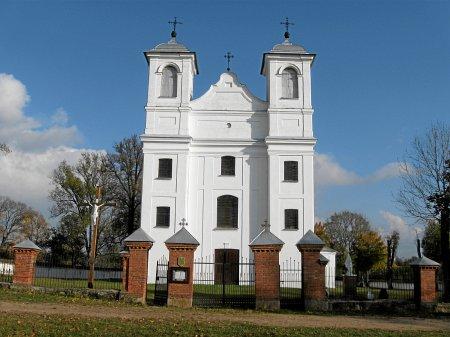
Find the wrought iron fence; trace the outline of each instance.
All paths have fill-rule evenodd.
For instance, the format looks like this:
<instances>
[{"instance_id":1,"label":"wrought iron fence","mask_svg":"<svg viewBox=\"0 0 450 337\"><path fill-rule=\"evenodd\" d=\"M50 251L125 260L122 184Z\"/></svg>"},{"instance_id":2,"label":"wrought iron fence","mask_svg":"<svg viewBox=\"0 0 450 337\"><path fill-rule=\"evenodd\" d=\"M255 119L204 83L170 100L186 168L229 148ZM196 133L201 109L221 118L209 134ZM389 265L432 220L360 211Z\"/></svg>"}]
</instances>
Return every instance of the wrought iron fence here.
<instances>
[{"instance_id":1,"label":"wrought iron fence","mask_svg":"<svg viewBox=\"0 0 450 337\"><path fill-rule=\"evenodd\" d=\"M300 309L301 305L302 291L302 285L301 262L291 259L285 261L280 264L280 307L288 309Z\"/></svg>"},{"instance_id":2,"label":"wrought iron fence","mask_svg":"<svg viewBox=\"0 0 450 337\"><path fill-rule=\"evenodd\" d=\"M408 267L404 267L394 268L391 272L386 269L380 270L373 270L366 273L351 277L341 276L335 276L333 286L330 286L333 280L326 280L327 289L327 295L329 298L344 299L370 300L381 299L408 300L414 300L414 281L412 268Z\"/></svg>"},{"instance_id":3,"label":"wrought iron fence","mask_svg":"<svg viewBox=\"0 0 450 337\"><path fill-rule=\"evenodd\" d=\"M167 258L163 257L157 261L156 272L154 299L153 304L158 305L166 305L168 296L168 280L167 276L168 270L168 263Z\"/></svg>"},{"instance_id":4,"label":"wrought iron fence","mask_svg":"<svg viewBox=\"0 0 450 337\"><path fill-rule=\"evenodd\" d=\"M36 263L35 277L32 285L53 288L87 288L87 283L89 267L86 262L74 264L62 263L60 258L57 259L50 254L46 254L38 259ZM122 268L120 254L109 254L96 257L94 276L94 288L99 289L110 289L121 290Z\"/></svg>"},{"instance_id":5,"label":"wrought iron fence","mask_svg":"<svg viewBox=\"0 0 450 337\"><path fill-rule=\"evenodd\" d=\"M2 258L0 258L0 282L12 282L12 280L14 272L14 259Z\"/></svg>"},{"instance_id":6,"label":"wrought iron fence","mask_svg":"<svg viewBox=\"0 0 450 337\"><path fill-rule=\"evenodd\" d=\"M254 262L248 259L242 258L237 262L228 262L224 259L219 262L215 261L213 257L203 257L194 261L194 268L193 281L194 285L193 304L197 306L208 307L224 307L255 308L255 277Z\"/></svg>"}]
</instances>

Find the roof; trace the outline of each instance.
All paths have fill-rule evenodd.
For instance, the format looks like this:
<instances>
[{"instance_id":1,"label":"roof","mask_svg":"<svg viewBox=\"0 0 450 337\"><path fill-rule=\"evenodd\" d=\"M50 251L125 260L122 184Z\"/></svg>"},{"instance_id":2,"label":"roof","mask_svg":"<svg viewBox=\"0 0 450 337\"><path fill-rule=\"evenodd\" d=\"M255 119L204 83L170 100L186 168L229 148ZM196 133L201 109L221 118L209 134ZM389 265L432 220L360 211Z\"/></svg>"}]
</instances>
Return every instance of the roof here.
<instances>
[{"instance_id":1,"label":"roof","mask_svg":"<svg viewBox=\"0 0 450 337\"><path fill-rule=\"evenodd\" d=\"M291 43L288 38L283 43L275 45L270 52L281 53L288 53L292 54L295 53L302 54L306 54L308 53L304 47L300 45L296 45Z\"/></svg>"},{"instance_id":2,"label":"roof","mask_svg":"<svg viewBox=\"0 0 450 337\"><path fill-rule=\"evenodd\" d=\"M153 238L152 238L141 228L139 228L136 230L130 235L126 238L125 237L124 242L149 242L153 243L155 242Z\"/></svg>"},{"instance_id":3,"label":"roof","mask_svg":"<svg viewBox=\"0 0 450 337\"><path fill-rule=\"evenodd\" d=\"M325 255L320 254L319 259L321 262L327 262L328 264L329 260L329 259L324 256Z\"/></svg>"},{"instance_id":4,"label":"roof","mask_svg":"<svg viewBox=\"0 0 450 337\"><path fill-rule=\"evenodd\" d=\"M270 231L269 227L266 227L251 241L250 246L269 245L282 245L285 243L281 240Z\"/></svg>"},{"instance_id":5,"label":"roof","mask_svg":"<svg viewBox=\"0 0 450 337\"><path fill-rule=\"evenodd\" d=\"M440 264L424 256L420 257L422 258L415 257L410 264L412 266L440 266Z\"/></svg>"},{"instance_id":6,"label":"roof","mask_svg":"<svg viewBox=\"0 0 450 337\"><path fill-rule=\"evenodd\" d=\"M164 242L166 243L173 244L185 244L196 245L200 245L200 243L187 231L185 227L182 227L181 229L168 239Z\"/></svg>"},{"instance_id":7,"label":"roof","mask_svg":"<svg viewBox=\"0 0 450 337\"><path fill-rule=\"evenodd\" d=\"M329 247L326 246L322 248L321 252L323 252L336 253L337 251Z\"/></svg>"},{"instance_id":8,"label":"roof","mask_svg":"<svg viewBox=\"0 0 450 337\"><path fill-rule=\"evenodd\" d=\"M35 244L35 243L28 239L27 239L15 245L13 248L26 249L42 250L41 249L41 248Z\"/></svg>"},{"instance_id":9,"label":"roof","mask_svg":"<svg viewBox=\"0 0 450 337\"><path fill-rule=\"evenodd\" d=\"M324 246L324 242L311 230L308 230L306 234L297 242L297 245L320 245Z\"/></svg>"},{"instance_id":10,"label":"roof","mask_svg":"<svg viewBox=\"0 0 450 337\"><path fill-rule=\"evenodd\" d=\"M190 52L189 49L182 44L177 42L176 38L172 37L168 42L159 44L150 51L169 52Z\"/></svg>"}]
</instances>

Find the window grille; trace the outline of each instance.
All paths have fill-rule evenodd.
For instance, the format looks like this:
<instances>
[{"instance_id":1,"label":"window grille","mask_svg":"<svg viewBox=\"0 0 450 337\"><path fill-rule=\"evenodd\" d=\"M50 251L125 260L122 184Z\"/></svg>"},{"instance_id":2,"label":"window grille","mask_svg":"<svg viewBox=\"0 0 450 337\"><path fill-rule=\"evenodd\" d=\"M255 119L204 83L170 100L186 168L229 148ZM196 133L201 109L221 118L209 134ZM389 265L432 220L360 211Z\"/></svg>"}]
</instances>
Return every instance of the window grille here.
<instances>
[{"instance_id":1,"label":"window grille","mask_svg":"<svg viewBox=\"0 0 450 337\"><path fill-rule=\"evenodd\" d=\"M172 159L166 158L162 158L164 159L159 159L158 178L163 178L168 179L172 178Z\"/></svg>"},{"instance_id":2,"label":"window grille","mask_svg":"<svg viewBox=\"0 0 450 337\"><path fill-rule=\"evenodd\" d=\"M298 210L296 209L285 209L285 229L293 229L297 230L298 228Z\"/></svg>"},{"instance_id":3,"label":"window grille","mask_svg":"<svg viewBox=\"0 0 450 337\"><path fill-rule=\"evenodd\" d=\"M298 78L297 73L294 69L290 68L287 68L283 70L282 75L282 98L293 99L299 98L298 97Z\"/></svg>"},{"instance_id":4,"label":"window grille","mask_svg":"<svg viewBox=\"0 0 450 337\"><path fill-rule=\"evenodd\" d=\"M298 162L296 161L285 161L284 164L284 181L297 182L298 180Z\"/></svg>"},{"instance_id":5,"label":"window grille","mask_svg":"<svg viewBox=\"0 0 450 337\"><path fill-rule=\"evenodd\" d=\"M238 198L234 196L228 195L224 195L217 198L217 228L238 228Z\"/></svg>"},{"instance_id":6,"label":"window grille","mask_svg":"<svg viewBox=\"0 0 450 337\"><path fill-rule=\"evenodd\" d=\"M156 226L161 227L169 227L170 223L170 207L157 207L156 222Z\"/></svg>"},{"instance_id":7,"label":"window grille","mask_svg":"<svg viewBox=\"0 0 450 337\"><path fill-rule=\"evenodd\" d=\"M225 156L221 157L221 175L230 176L234 176L235 174L235 157L231 156Z\"/></svg>"}]
</instances>

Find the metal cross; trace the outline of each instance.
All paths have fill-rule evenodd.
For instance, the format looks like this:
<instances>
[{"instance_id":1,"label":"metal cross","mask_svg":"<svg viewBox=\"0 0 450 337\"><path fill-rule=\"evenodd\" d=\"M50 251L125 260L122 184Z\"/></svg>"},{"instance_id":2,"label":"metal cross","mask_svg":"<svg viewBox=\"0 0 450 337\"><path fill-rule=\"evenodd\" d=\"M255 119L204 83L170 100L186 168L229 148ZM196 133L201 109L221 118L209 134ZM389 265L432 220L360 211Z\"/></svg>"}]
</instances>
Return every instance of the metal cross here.
<instances>
[{"instance_id":1,"label":"metal cross","mask_svg":"<svg viewBox=\"0 0 450 337\"><path fill-rule=\"evenodd\" d=\"M183 228L189 224L187 223L185 218L182 218L180 223L178 224L183 227Z\"/></svg>"},{"instance_id":2,"label":"metal cross","mask_svg":"<svg viewBox=\"0 0 450 337\"><path fill-rule=\"evenodd\" d=\"M173 25L173 29L172 34L171 32L172 37L176 37L176 25L178 24L182 24L182 22L178 21L177 22L177 17L174 17L174 21L169 21L168 23Z\"/></svg>"},{"instance_id":3,"label":"metal cross","mask_svg":"<svg viewBox=\"0 0 450 337\"><path fill-rule=\"evenodd\" d=\"M270 225L267 219L265 220L264 221L264 222L261 226L263 230L265 230L269 231L270 229Z\"/></svg>"},{"instance_id":4,"label":"metal cross","mask_svg":"<svg viewBox=\"0 0 450 337\"><path fill-rule=\"evenodd\" d=\"M234 56L230 53L232 52L226 52L228 53L223 56L226 58L227 58L227 71L230 71L230 62L233 57L234 59Z\"/></svg>"},{"instance_id":5,"label":"metal cross","mask_svg":"<svg viewBox=\"0 0 450 337\"><path fill-rule=\"evenodd\" d=\"M284 22L280 22L280 24L285 25L286 32L289 32L289 25L294 25L294 23L290 22L289 21L288 17L286 17Z\"/></svg>"}]
</instances>

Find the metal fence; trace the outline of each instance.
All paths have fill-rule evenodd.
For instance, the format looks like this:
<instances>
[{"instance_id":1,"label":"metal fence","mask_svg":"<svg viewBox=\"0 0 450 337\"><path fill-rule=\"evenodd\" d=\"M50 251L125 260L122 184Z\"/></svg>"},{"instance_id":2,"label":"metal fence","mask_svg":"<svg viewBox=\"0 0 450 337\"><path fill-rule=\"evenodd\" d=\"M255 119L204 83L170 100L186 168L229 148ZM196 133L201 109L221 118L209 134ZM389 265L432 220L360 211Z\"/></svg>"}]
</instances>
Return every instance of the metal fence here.
<instances>
[{"instance_id":1,"label":"metal fence","mask_svg":"<svg viewBox=\"0 0 450 337\"><path fill-rule=\"evenodd\" d=\"M163 257L157 261L156 272L155 287L153 304L158 305L166 305L168 297L168 280L167 276L168 272L168 262L167 258Z\"/></svg>"},{"instance_id":2,"label":"metal fence","mask_svg":"<svg viewBox=\"0 0 450 337\"><path fill-rule=\"evenodd\" d=\"M302 291L302 281L301 266L301 262L291 259L285 261L280 264L280 307L287 309L300 309L301 305Z\"/></svg>"},{"instance_id":3,"label":"metal fence","mask_svg":"<svg viewBox=\"0 0 450 337\"><path fill-rule=\"evenodd\" d=\"M12 282L12 280L14 272L14 259L4 258L0 258L0 282Z\"/></svg>"},{"instance_id":4,"label":"metal fence","mask_svg":"<svg viewBox=\"0 0 450 337\"><path fill-rule=\"evenodd\" d=\"M345 299L370 300L382 299L405 300L414 300L414 286L413 269L409 267L404 267L394 268L391 273L387 269L379 270L375 270L355 276L353 280L350 280L344 276L337 276L334 280L334 286L328 286L333 283L326 281L327 287L326 289L328 298Z\"/></svg>"},{"instance_id":5,"label":"metal fence","mask_svg":"<svg viewBox=\"0 0 450 337\"><path fill-rule=\"evenodd\" d=\"M217 262L211 257L204 257L194 261L194 268L193 281L194 285L193 304L197 306L208 307L224 307L255 308L255 275L254 262L248 259L241 258L239 262L227 262L225 258L223 261Z\"/></svg>"},{"instance_id":6,"label":"metal fence","mask_svg":"<svg viewBox=\"0 0 450 337\"><path fill-rule=\"evenodd\" d=\"M86 263L81 263L74 265L63 263L59 259L57 260L49 254L39 258L36 264L35 275L33 285L54 288L87 288L87 283L89 267ZM121 290L122 268L120 254L109 254L96 257L94 277L94 288L99 289L110 289Z\"/></svg>"}]
</instances>

